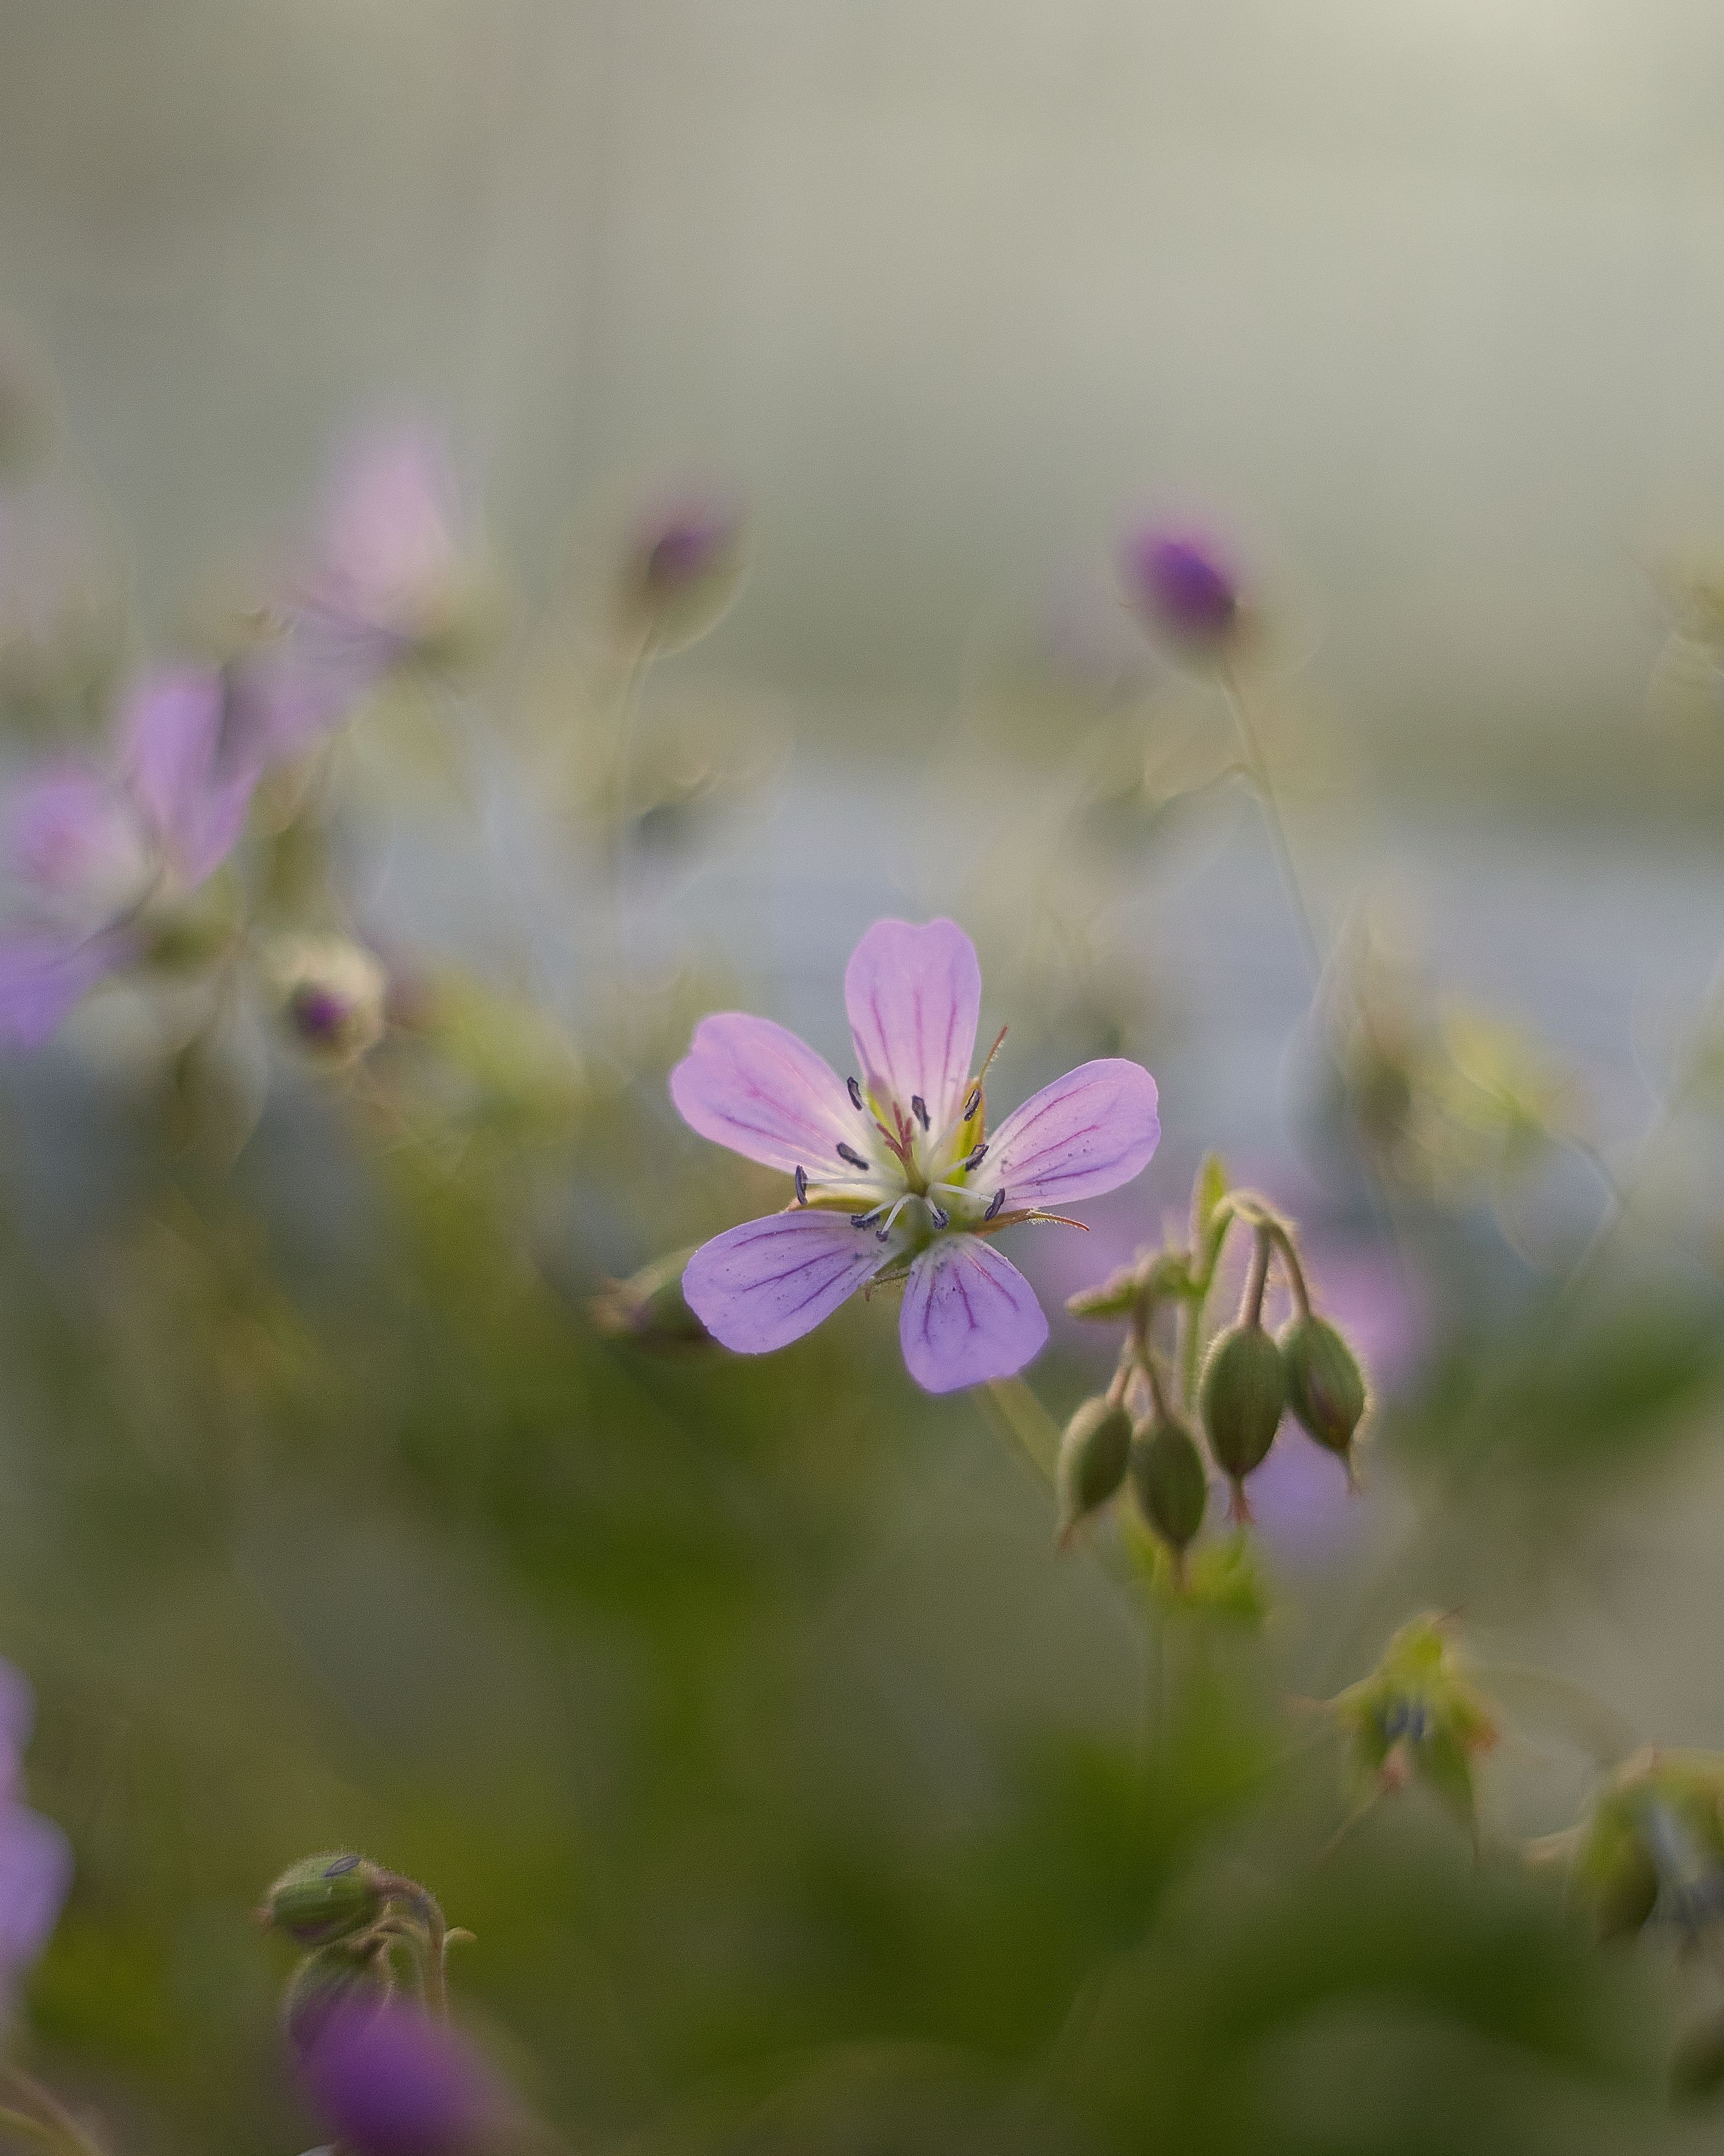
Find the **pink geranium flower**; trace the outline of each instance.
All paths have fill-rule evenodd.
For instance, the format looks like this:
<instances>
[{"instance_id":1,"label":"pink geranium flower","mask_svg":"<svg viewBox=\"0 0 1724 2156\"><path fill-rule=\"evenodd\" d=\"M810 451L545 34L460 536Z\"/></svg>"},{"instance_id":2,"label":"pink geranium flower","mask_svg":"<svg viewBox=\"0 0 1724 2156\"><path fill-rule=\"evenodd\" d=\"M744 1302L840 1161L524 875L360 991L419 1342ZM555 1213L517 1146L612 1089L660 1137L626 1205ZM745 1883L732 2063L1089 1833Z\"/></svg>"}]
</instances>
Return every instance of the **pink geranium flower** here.
<instances>
[{"instance_id":1,"label":"pink geranium flower","mask_svg":"<svg viewBox=\"0 0 1724 2156\"><path fill-rule=\"evenodd\" d=\"M34 1046L47 1039L85 992L138 955L134 925L147 903L183 897L205 882L233 849L241 834L260 769L229 740L228 684L217 669L179 665L146 675L124 703L115 752L104 765L62 759L25 775L0 800L0 868L10 886L17 915L0 933L0 1046Z\"/></svg>"},{"instance_id":2,"label":"pink geranium flower","mask_svg":"<svg viewBox=\"0 0 1724 2156\"><path fill-rule=\"evenodd\" d=\"M1035 1095L988 1135L985 1073L972 1070L982 994L979 964L969 937L944 918L923 926L885 919L869 929L848 963L844 991L860 1075L844 1081L798 1036L767 1019L731 1012L705 1019L670 1084L679 1113L700 1134L794 1177L795 1200L787 1211L728 1230L695 1251L683 1277L685 1301L714 1337L738 1353L767 1353L802 1337L867 1283L903 1281L900 1342L911 1376L936 1394L1015 1373L1045 1344L1049 1326L1032 1288L991 1240L1009 1225L1060 1217L1048 1209L1102 1194L1139 1174L1159 1141L1157 1086L1141 1065L1118 1058L1088 1062Z\"/></svg>"}]
</instances>

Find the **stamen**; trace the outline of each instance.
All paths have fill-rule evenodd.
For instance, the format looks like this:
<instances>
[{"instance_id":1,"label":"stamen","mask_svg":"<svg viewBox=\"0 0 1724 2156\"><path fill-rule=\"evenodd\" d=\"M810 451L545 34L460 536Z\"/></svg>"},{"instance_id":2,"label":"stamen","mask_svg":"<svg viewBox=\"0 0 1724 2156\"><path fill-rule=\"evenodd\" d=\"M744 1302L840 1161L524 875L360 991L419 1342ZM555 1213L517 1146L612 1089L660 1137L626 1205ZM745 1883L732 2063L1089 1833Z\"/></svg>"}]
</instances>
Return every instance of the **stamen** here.
<instances>
[{"instance_id":1,"label":"stamen","mask_svg":"<svg viewBox=\"0 0 1724 2156\"><path fill-rule=\"evenodd\" d=\"M877 1205L870 1210L850 1215L850 1223L853 1227L859 1228L869 1224L879 1217L885 1209L884 1205Z\"/></svg>"},{"instance_id":2,"label":"stamen","mask_svg":"<svg viewBox=\"0 0 1724 2156\"><path fill-rule=\"evenodd\" d=\"M980 1103L983 1089L979 1082L972 1091L964 1105L962 1120L967 1122L973 1119Z\"/></svg>"},{"instance_id":3,"label":"stamen","mask_svg":"<svg viewBox=\"0 0 1724 2156\"><path fill-rule=\"evenodd\" d=\"M950 1214L928 1198L925 1201L936 1228L943 1230L950 1227Z\"/></svg>"},{"instance_id":4,"label":"stamen","mask_svg":"<svg viewBox=\"0 0 1724 2156\"><path fill-rule=\"evenodd\" d=\"M846 1081L848 1092L854 1106L859 1112L865 1112L865 1106L859 1082L855 1076L850 1075Z\"/></svg>"},{"instance_id":5,"label":"stamen","mask_svg":"<svg viewBox=\"0 0 1724 2156\"><path fill-rule=\"evenodd\" d=\"M805 1169L798 1164L794 1169L794 1180L797 1202L799 1206L807 1207L808 1179Z\"/></svg>"},{"instance_id":6,"label":"stamen","mask_svg":"<svg viewBox=\"0 0 1724 2156\"><path fill-rule=\"evenodd\" d=\"M866 1172L870 1166L868 1161L846 1142L839 1142L836 1148L839 1158L857 1168Z\"/></svg>"},{"instance_id":7,"label":"stamen","mask_svg":"<svg viewBox=\"0 0 1724 2156\"><path fill-rule=\"evenodd\" d=\"M992 1220L1001 1210L1005 1202L1006 1192L1003 1184L997 1192L983 1217L984 1220Z\"/></svg>"},{"instance_id":8,"label":"stamen","mask_svg":"<svg viewBox=\"0 0 1724 2156\"><path fill-rule=\"evenodd\" d=\"M925 1101L920 1095L911 1096L911 1109L921 1124L925 1133L931 1128L931 1117Z\"/></svg>"},{"instance_id":9,"label":"stamen","mask_svg":"<svg viewBox=\"0 0 1724 2156\"><path fill-rule=\"evenodd\" d=\"M967 1171L972 1170L979 1165L989 1150L988 1142L978 1142L963 1164Z\"/></svg>"},{"instance_id":10,"label":"stamen","mask_svg":"<svg viewBox=\"0 0 1724 2156\"><path fill-rule=\"evenodd\" d=\"M883 1243L887 1240L900 1213L905 1205L910 1202L910 1194L906 1194L893 1204L885 1222L876 1232L876 1238Z\"/></svg>"}]
</instances>

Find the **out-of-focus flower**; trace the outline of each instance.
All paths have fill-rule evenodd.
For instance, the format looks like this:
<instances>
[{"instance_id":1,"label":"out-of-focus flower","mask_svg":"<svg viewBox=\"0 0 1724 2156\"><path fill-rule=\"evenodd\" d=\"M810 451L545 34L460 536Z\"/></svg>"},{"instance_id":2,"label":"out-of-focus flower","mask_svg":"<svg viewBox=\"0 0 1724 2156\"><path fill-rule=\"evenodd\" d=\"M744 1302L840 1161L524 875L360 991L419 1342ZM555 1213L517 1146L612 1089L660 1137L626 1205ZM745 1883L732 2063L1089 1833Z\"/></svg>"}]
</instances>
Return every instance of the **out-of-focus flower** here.
<instances>
[{"instance_id":1,"label":"out-of-focus flower","mask_svg":"<svg viewBox=\"0 0 1724 2156\"><path fill-rule=\"evenodd\" d=\"M22 1758L33 1722L33 1698L28 1680L11 1664L0 1661L0 2015L9 2012L18 1983L48 1943L69 1887L74 1868L70 1846L59 1826L18 1801Z\"/></svg>"},{"instance_id":2,"label":"out-of-focus flower","mask_svg":"<svg viewBox=\"0 0 1724 2156\"><path fill-rule=\"evenodd\" d=\"M508 2108L501 2087L475 2048L459 2030L407 2003L357 1998L336 2005L318 2022L313 2039L300 2056L300 2071L311 2101L341 2146L359 2156L448 2156L487 2143Z\"/></svg>"},{"instance_id":3,"label":"out-of-focus flower","mask_svg":"<svg viewBox=\"0 0 1724 2156\"><path fill-rule=\"evenodd\" d=\"M107 767L60 762L21 778L0 805L0 848L18 917L0 937L0 1040L25 1047L44 1041L90 986L135 959L142 947L137 925L144 908L182 900L206 880L232 850L242 831L259 769L254 762L236 760L227 728L228 709L225 678L213 669L167 669L146 677L122 709L118 748Z\"/></svg>"},{"instance_id":4,"label":"out-of-focus flower","mask_svg":"<svg viewBox=\"0 0 1724 2156\"><path fill-rule=\"evenodd\" d=\"M736 505L716 497L693 495L663 506L643 518L625 548L618 588L618 605L624 635L648 640L659 652L680 649L708 633L727 610L740 589L747 566L747 521Z\"/></svg>"},{"instance_id":5,"label":"out-of-focus flower","mask_svg":"<svg viewBox=\"0 0 1724 2156\"><path fill-rule=\"evenodd\" d=\"M1127 603L1147 628L1178 657L1208 666L1233 656L1249 633L1253 619L1239 572L1224 548L1208 535L1194 529L1150 522L1128 532L1120 545L1120 572Z\"/></svg>"},{"instance_id":6,"label":"out-of-focus flower","mask_svg":"<svg viewBox=\"0 0 1724 2156\"><path fill-rule=\"evenodd\" d=\"M463 557L454 482L440 445L422 429L404 426L365 439L339 463L308 566L285 605L279 634L239 662L244 723L261 760L272 762L295 757L345 722L389 674L403 665L446 659L477 634L483 616L482 587Z\"/></svg>"},{"instance_id":7,"label":"out-of-focus flower","mask_svg":"<svg viewBox=\"0 0 1724 2156\"><path fill-rule=\"evenodd\" d=\"M269 947L265 965L279 996L283 1020L293 1040L310 1057L326 1063L348 1063L363 1055L383 1036L387 980L384 968L373 954L345 937L334 934L280 937Z\"/></svg>"},{"instance_id":8,"label":"out-of-focus flower","mask_svg":"<svg viewBox=\"0 0 1724 2156\"><path fill-rule=\"evenodd\" d=\"M1455 1644L1449 1620L1428 1615L1411 1620L1393 1635L1372 1675L1338 1695L1330 1707L1347 1739L1361 1803L1400 1791L1414 1779L1422 1780L1470 1830L1475 1825L1474 1759L1494 1746L1499 1732L1494 1712L1470 1684Z\"/></svg>"},{"instance_id":9,"label":"out-of-focus flower","mask_svg":"<svg viewBox=\"0 0 1724 2156\"><path fill-rule=\"evenodd\" d=\"M802 1337L869 1282L905 1281L900 1341L912 1377L938 1394L1015 1373L1044 1345L1049 1327L1032 1288L988 1239L1012 1224L1058 1217L1046 1209L1111 1191L1142 1172L1159 1140L1156 1084L1139 1065L1116 1058L1088 1063L1043 1089L988 1136L984 1076L970 1075L982 994L979 964L968 936L943 918L924 926L882 920L865 935L847 966L844 991L861 1075L844 1081L795 1034L767 1019L728 1013L703 1019L670 1086L677 1110L698 1133L795 1178L796 1199L787 1211L727 1231L695 1252L683 1278L688 1304L716 1339L741 1353L767 1353Z\"/></svg>"},{"instance_id":10,"label":"out-of-focus flower","mask_svg":"<svg viewBox=\"0 0 1724 2156\"><path fill-rule=\"evenodd\" d=\"M1574 1891L1589 1907L1602 1937L1616 1937L1637 1932L1651 1922L1665 1922L1691 1935L1724 1917L1724 1755L1678 1749L1647 1748L1625 1761L1599 1792L1579 1826L1532 1846L1534 1861L1560 1859L1571 1864Z\"/></svg>"}]
</instances>

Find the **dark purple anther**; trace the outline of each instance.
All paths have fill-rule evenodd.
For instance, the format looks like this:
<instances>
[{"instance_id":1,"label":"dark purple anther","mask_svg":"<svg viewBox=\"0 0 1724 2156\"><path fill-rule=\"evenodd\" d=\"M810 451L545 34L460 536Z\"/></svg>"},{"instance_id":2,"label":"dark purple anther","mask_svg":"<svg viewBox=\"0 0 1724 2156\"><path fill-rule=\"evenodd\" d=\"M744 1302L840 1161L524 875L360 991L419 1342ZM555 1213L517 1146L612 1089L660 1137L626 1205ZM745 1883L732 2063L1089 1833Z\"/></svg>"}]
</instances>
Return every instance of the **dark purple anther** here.
<instances>
[{"instance_id":1,"label":"dark purple anther","mask_svg":"<svg viewBox=\"0 0 1724 2156\"><path fill-rule=\"evenodd\" d=\"M1006 1194L1005 1188L1002 1186L991 1202L984 1215L984 1220L991 1220L996 1217L1003 1206Z\"/></svg>"},{"instance_id":2,"label":"dark purple anther","mask_svg":"<svg viewBox=\"0 0 1724 2156\"><path fill-rule=\"evenodd\" d=\"M805 1169L798 1164L794 1170L794 1181L797 1202L799 1206L807 1206L808 1180Z\"/></svg>"},{"instance_id":3,"label":"dark purple anther","mask_svg":"<svg viewBox=\"0 0 1724 2156\"><path fill-rule=\"evenodd\" d=\"M929 1201L929 1210L936 1227L942 1231L950 1226L950 1214L942 1209Z\"/></svg>"},{"instance_id":4,"label":"dark purple anther","mask_svg":"<svg viewBox=\"0 0 1724 2156\"><path fill-rule=\"evenodd\" d=\"M914 1095L911 1099L911 1106L912 1111L926 1132L931 1128L931 1117L925 1101L920 1095Z\"/></svg>"},{"instance_id":5,"label":"dark purple anther","mask_svg":"<svg viewBox=\"0 0 1724 2156\"><path fill-rule=\"evenodd\" d=\"M847 1089L853 1105L859 1113L865 1111L865 1105L858 1080L853 1075L847 1079Z\"/></svg>"},{"instance_id":6,"label":"dark purple anther","mask_svg":"<svg viewBox=\"0 0 1724 2156\"><path fill-rule=\"evenodd\" d=\"M972 1171L982 1163L989 1148L987 1141L977 1144L967 1158L964 1164L967 1171Z\"/></svg>"},{"instance_id":7,"label":"dark purple anther","mask_svg":"<svg viewBox=\"0 0 1724 2156\"><path fill-rule=\"evenodd\" d=\"M978 1084L972 1091L965 1105L962 1118L967 1122L973 1119L980 1102L982 1093L982 1087Z\"/></svg>"},{"instance_id":8,"label":"dark purple anther","mask_svg":"<svg viewBox=\"0 0 1724 2156\"><path fill-rule=\"evenodd\" d=\"M838 1155L842 1160L860 1170L866 1171L869 1164L866 1159L845 1142L840 1142L836 1148Z\"/></svg>"}]
</instances>

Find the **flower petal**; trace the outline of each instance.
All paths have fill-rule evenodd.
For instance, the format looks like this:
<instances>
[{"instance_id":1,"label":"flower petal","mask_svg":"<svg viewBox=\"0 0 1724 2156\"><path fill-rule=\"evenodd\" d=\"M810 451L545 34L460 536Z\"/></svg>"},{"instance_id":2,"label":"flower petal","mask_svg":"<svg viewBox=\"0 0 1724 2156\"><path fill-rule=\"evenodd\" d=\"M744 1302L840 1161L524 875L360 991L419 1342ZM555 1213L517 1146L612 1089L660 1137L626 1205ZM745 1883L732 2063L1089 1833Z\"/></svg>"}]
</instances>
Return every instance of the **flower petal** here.
<instances>
[{"instance_id":1,"label":"flower petal","mask_svg":"<svg viewBox=\"0 0 1724 2156\"><path fill-rule=\"evenodd\" d=\"M870 1229L853 1227L847 1215L798 1209L745 1224L707 1242L691 1256L682 1279L685 1300L713 1337L737 1353L761 1353L781 1348L814 1328L888 1261L890 1253Z\"/></svg>"},{"instance_id":2,"label":"flower petal","mask_svg":"<svg viewBox=\"0 0 1724 2156\"><path fill-rule=\"evenodd\" d=\"M34 1962L48 1943L72 1881L73 1859L69 1841L60 1828L43 1815L10 1802L0 1809L0 1995L11 1979Z\"/></svg>"},{"instance_id":3,"label":"flower petal","mask_svg":"<svg viewBox=\"0 0 1724 2156\"><path fill-rule=\"evenodd\" d=\"M696 1027L687 1057L672 1071L669 1089L680 1115L697 1132L758 1163L790 1173L800 1164L815 1178L848 1173L836 1151L846 1138L855 1143L858 1120L842 1082L822 1057L790 1031L768 1019L726 1012L707 1017Z\"/></svg>"},{"instance_id":4,"label":"flower petal","mask_svg":"<svg viewBox=\"0 0 1724 2156\"><path fill-rule=\"evenodd\" d=\"M203 882L228 855L240 836L259 773L249 757L235 762L224 752L228 698L223 675L213 669L180 668L162 670L146 678L128 701L121 718L121 767L133 796L154 824L176 871L187 890Z\"/></svg>"},{"instance_id":5,"label":"flower petal","mask_svg":"<svg viewBox=\"0 0 1724 2156\"><path fill-rule=\"evenodd\" d=\"M900 1342L910 1373L926 1391L942 1393L1017 1373L1037 1354L1048 1339L1049 1324L1032 1288L1021 1273L990 1244L970 1235L942 1236L915 1260L900 1312Z\"/></svg>"},{"instance_id":6,"label":"flower petal","mask_svg":"<svg viewBox=\"0 0 1724 2156\"><path fill-rule=\"evenodd\" d=\"M891 918L877 921L859 942L845 971L844 996L854 1044L871 1091L908 1111L913 1096L921 1097L936 1132L955 1120L971 1068L980 1008L981 976L975 948L962 929L942 917L921 927Z\"/></svg>"},{"instance_id":7,"label":"flower petal","mask_svg":"<svg viewBox=\"0 0 1724 2156\"><path fill-rule=\"evenodd\" d=\"M0 861L32 910L90 930L101 926L136 904L146 895L154 871L153 843L129 796L107 773L80 762L60 760L23 777L0 802Z\"/></svg>"},{"instance_id":8,"label":"flower petal","mask_svg":"<svg viewBox=\"0 0 1724 2156\"><path fill-rule=\"evenodd\" d=\"M44 1044L90 987L127 963L135 952L131 939L118 932L74 938L49 932L21 931L0 939L0 1047L31 1048Z\"/></svg>"},{"instance_id":9,"label":"flower petal","mask_svg":"<svg viewBox=\"0 0 1724 2156\"><path fill-rule=\"evenodd\" d=\"M1141 1065L1124 1059L1102 1059L1080 1066L1034 1096L1005 1118L988 1142L988 1154L970 1179L970 1188L982 1194L1005 1188L1007 1204L1047 1206L1097 1196L1131 1180L1147 1165L1160 1137L1156 1081Z\"/></svg>"}]
</instances>

